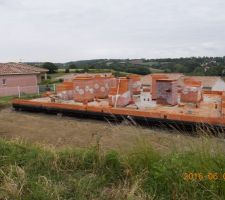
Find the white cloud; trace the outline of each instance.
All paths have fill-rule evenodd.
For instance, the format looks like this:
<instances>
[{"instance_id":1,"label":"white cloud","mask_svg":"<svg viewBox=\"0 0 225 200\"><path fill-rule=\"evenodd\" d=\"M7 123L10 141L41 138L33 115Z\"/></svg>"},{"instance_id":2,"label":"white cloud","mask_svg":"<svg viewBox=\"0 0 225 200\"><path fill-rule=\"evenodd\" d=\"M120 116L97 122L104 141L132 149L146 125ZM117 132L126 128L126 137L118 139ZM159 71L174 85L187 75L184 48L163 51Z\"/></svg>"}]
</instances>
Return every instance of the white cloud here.
<instances>
[{"instance_id":1,"label":"white cloud","mask_svg":"<svg viewBox=\"0 0 225 200\"><path fill-rule=\"evenodd\" d=\"M150 58L157 57L203 56L223 56L225 51L225 0L189 0L185 1L173 0L106 0L41 0L37 1L29 0L0 0L0 62L9 61L17 61L20 59L27 61L47 61L45 60L60 62L81 59L104 58L131 58L146 57Z\"/></svg>"}]
</instances>

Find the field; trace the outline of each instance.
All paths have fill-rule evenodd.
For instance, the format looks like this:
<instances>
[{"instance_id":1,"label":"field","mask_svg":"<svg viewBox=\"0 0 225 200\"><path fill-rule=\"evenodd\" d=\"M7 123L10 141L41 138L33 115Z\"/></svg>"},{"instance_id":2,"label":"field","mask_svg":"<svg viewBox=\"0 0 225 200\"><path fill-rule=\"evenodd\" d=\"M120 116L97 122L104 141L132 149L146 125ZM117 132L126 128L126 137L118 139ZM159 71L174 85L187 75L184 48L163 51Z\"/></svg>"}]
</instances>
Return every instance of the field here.
<instances>
[{"instance_id":1,"label":"field","mask_svg":"<svg viewBox=\"0 0 225 200\"><path fill-rule=\"evenodd\" d=\"M13 99L13 97L11 96L7 97L1 97L0 100L0 109L6 107L10 106L11 102Z\"/></svg>"},{"instance_id":2,"label":"field","mask_svg":"<svg viewBox=\"0 0 225 200\"><path fill-rule=\"evenodd\" d=\"M179 150L185 150L202 142L202 138L190 136L181 132L149 128L135 127L130 125L112 124L107 122L92 120L84 120L76 118L62 117L53 115L39 114L23 112L16 112L8 108L0 110L0 136L8 139L17 138L23 139L32 142L43 143L47 145L51 145L57 148L69 146L70 147L87 147L99 140L103 149L111 149L128 150L143 140L153 146L155 150L165 151L178 149ZM221 139L211 138L211 142L213 142L215 147L223 145L225 146Z\"/></svg>"},{"instance_id":3,"label":"field","mask_svg":"<svg viewBox=\"0 0 225 200\"><path fill-rule=\"evenodd\" d=\"M83 200L87 199L118 200L167 199L181 200L192 199L225 199L225 143L224 138L215 138L202 132L195 136L176 131L163 130L149 127L136 127L125 124L111 124L107 122L84 119L70 118L69 117L21 112L16 112L8 108L2 108L0 114L0 199L13 200L66 199L70 200L74 199Z\"/></svg>"}]
</instances>

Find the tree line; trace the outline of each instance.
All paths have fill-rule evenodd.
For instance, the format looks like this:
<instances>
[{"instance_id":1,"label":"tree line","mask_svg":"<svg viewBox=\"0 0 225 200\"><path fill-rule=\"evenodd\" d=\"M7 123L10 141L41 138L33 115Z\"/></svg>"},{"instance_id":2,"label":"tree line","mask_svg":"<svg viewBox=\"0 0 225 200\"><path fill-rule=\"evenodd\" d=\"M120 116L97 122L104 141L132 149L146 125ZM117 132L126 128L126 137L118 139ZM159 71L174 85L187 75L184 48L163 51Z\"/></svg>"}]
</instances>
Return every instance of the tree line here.
<instances>
[{"instance_id":1,"label":"tree line","mask_svg":"<svg viewBox=\"0 0 225 200\"><path fill-rule=\"evenodd\" d=\"M101 72L101 70L111 70L117 73L123 72L124 73L131 73L143 75L152 73L152 69L159 70L166 73L183 73L189 75L194 75L217 76L225 76L225 56L223 57L199 57L181 58L177 58L171 59L173 58L157 59L139 59L138 62L132 62L135 60L129 59L103 59L91 60L77 61L65 63L53 63L47 62L42 64L41 66L49 70L49 73L53 73L57 72L58 68L63 69L69 73L71 69L81 73L88 72L95 70Z\"/></svg>"}]
</instances>

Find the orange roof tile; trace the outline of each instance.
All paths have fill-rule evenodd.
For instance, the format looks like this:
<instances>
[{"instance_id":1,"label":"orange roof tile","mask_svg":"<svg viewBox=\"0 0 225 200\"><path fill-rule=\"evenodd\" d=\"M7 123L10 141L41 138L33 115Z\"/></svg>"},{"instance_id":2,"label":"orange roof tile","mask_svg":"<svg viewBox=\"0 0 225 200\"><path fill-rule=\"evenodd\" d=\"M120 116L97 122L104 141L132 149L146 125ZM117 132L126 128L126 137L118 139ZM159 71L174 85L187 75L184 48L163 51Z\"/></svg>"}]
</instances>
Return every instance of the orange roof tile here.
<instances>
[{"instance_id":1,"label":"orange roof tile","mask_svg":"<svg viewBox=\"0 0 225 200\"><path fill-rule=\"evenodd\" d=\"M0 75L4 75L17 74L38 74L44 72L48 72L48 70L43 68L31 66L23 63L0 63Z\"/></svg>"}]
</instances>

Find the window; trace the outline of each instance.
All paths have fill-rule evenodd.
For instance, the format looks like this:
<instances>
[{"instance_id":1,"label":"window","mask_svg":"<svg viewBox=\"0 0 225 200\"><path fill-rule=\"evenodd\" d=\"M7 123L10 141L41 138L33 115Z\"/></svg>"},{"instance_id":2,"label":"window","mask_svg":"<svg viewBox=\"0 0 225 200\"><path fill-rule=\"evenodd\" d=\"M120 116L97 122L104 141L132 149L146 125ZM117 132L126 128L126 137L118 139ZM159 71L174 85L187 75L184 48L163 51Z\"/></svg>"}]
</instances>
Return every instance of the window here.
<instances>
[{"instance_id":1,"label":"window","mask_svg":"<svg viewBox=\"0 0 225 200\"><path fill-rule=\"evenodd\" d=\"M6 85L6 79L2 79L2 85Z\"/></svg>"}]
</instances>

